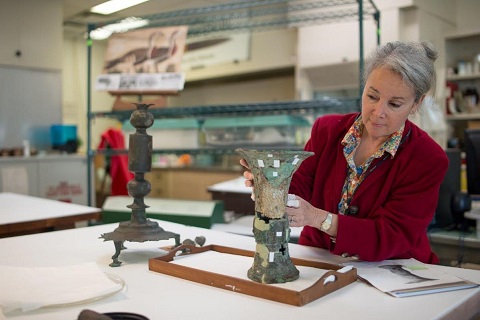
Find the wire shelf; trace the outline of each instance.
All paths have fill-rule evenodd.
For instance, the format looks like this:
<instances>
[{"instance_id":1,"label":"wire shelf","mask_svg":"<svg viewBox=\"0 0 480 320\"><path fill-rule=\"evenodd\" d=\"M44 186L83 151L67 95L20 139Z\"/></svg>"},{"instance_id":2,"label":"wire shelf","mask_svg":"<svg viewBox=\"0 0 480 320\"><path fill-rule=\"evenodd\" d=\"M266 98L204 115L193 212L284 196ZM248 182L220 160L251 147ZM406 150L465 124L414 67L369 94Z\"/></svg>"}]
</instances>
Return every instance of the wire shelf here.
<instances>
[{"instance_id":1,"label":"wire shelf","mask_svg":"<svg viewBox=\"0 0 480 320\"><path fill-rule=\"evenodd\" d=\"M155 118L181 118L194 116L198 119L203 119L213 117L238 116L270 115L279 114L312 114L319 116L324 114L356 112L360 110L360 100L357 98L323 98L323 99L304 101L290 101L268 102L241 104L217 105L213 105L186 107L177 107L157 108L149 109ZM90 114L90 119L101 117L114 118L122 122L129 119L132 113L129 109L124 111L100 112L95 112Z\"/></svg>"},{"instance_id":2,"label":"wire shelf","mask_svg":"<svg viewBox=\"0 0 480 320\"><path fill-rule=\"evenodd\" d=\"M217 5L167 12L141 17L150 23L142 28L169 26L188 25L188 36L203 35L210 35L214 36L220 32L232 32L259 31L269 29L287 28L347 21L360 21L360 70L362 70L363 56L363 20L374 19L377 25L377 43L379 43L379 24L380 14L372 0L243 0L236 2L231 2ZM318 116L325 114L354 112L360 110L360 98L338 99L325 98L318 100L273 102L186 107L154 108L150 110L155 118L170 118L195 117L201 120L208 117L231 116L243 116L273 114L300 114ZM100 150L91 150L91 120L100 117L115 118L123 122L130 118L132 111L92 112L91 99L91 94L88 90L87 99L87 153L88 157L87 172L91 172L93 156L97 153L104 153ZM182 150L153 150L153 153L184 153L199 154L203 153L224 154L230 154L234 152L233 147L223 148L216 147ZM92 43L89 32L118 21L88 24L87 53L88 64L87 81L87 87L90 88ZM90 174L88 174L88 203L91 204L90 188L92 183ZM117 150L117 154L127 152L124 150Z\"/></svg>"},{"instance_id":3,"label":"wire shelf","mask_svg":"<svg viewBox=\"0 0 480 320\"><path fill-rule=\"evenodd\" d=\"M159 27L166 27L176 25L188 25L189 36L206 34L213 35L219 32L226 32L257 31L266 29L295 27L316 24L323 24L342 21L359 20L359 0L277 0L243 1L160 13L140 17L150 22L142 28ZM379 13L372 0L361 0L363 7L362 12L364 20L375 17ZM118 23L119 20L90 24L89 31L106 25Z\"/></svg>"}]
</instances>

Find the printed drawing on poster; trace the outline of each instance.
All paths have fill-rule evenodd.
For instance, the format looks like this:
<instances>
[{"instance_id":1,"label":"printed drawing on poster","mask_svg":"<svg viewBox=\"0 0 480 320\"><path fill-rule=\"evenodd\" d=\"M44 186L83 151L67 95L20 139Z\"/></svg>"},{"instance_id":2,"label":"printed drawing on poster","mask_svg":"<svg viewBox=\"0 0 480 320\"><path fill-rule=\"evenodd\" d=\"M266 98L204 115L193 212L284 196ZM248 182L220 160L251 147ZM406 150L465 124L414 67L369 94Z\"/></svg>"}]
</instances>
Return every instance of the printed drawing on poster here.
<instances>
[{"instance_id":1,"label":"printed drawing on poster","mask_svg":"<svg viewBox=\"0 0 480 320\"><path fill-rule=\"evenodd\" d=\"M184 73L180 70L183 57L188 29L186 25L172 27L150 28L114 34L109 38L102 73L97 77L96 90L119 91L174 91L183 90L185 79Z\"/></svg>"},{"instance_id":2,"label":"printed drawing on poster","mask_svg":"<svg viewBox=\"0 0 480 320\"><path fill-rule=\"evenodd\" d=\"M126 74L145 73L179 72L184 52L188 26L176 26L174 27L150 28L114 34L109 38L105 57L105 61L103 69L103 74L122 73Z\"/></svg>"}]
</instances>

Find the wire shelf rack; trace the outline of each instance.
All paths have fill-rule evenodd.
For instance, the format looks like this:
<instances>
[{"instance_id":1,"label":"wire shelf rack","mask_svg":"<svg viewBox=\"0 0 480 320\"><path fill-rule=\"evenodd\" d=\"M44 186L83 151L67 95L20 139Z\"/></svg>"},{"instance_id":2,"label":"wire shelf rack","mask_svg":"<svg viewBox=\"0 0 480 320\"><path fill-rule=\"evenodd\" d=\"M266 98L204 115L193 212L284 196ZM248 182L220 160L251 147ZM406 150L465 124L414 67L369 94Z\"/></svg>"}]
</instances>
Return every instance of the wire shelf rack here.
<instances>
[{"instance_id":1,"label":"wire shelf rack","mask_svg":"<svg viewBox=\"0 0 480 320\"><path fill-rule=\"evenodd\" d=\"M246 0L242 1L167 12L143 16L141 18L148 21L147 25L140 28L158 27L178 25L189 25L189 36L211 34L222 32L256 31L275 28L283 28L303 26L313 24L324 24L341 21L359 20L359 6L361 1L363 19L376 18L379 12L372 0L270 0L254 1ZM118 23L119 20L89 24L89 31L106 25Z\"/></svg>"}]
</instances>

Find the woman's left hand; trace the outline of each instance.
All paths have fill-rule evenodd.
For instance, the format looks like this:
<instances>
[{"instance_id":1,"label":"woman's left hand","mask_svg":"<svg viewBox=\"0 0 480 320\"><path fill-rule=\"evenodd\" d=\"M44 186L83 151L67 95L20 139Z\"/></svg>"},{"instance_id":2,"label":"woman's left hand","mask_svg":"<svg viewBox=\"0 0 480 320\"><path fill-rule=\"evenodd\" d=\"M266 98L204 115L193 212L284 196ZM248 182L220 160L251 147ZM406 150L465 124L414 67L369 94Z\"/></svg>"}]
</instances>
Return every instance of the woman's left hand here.
<instances>
[{"instance_id":1,"label":"woman's left hand","mask_svg":"<svg viewBox=\"0 0 480 320\"><path fill-rule=\"evenodd\" d=\"M313 206L308 202L300 197L295 195L288 195L289 199L287 202L287 206L286 211L290 226L294 227L298 227L309 226L316 227L317 225L321 225L321 216L320 209L318 209Z\"/></svg>"}]
</instances>

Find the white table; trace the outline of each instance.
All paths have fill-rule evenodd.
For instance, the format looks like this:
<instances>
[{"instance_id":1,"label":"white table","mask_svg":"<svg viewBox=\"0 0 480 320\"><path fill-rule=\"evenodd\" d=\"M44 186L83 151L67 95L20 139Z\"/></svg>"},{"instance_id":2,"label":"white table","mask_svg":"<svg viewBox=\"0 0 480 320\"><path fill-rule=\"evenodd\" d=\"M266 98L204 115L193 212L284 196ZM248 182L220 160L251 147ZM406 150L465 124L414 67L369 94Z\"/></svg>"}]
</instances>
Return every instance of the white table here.
<instances>
[{"instance_id":1,"label":"white table","mask_svg":"<svg viewBox=\"0 0 480 320\"><path fill-rule=\"evenodd\" d=\"M12 193L0 193L0 238L10 236L26 234L59 229L73 228L77 222L91 220L95 220L100 218L101 209L82 205L24 195Z\"/></svg>"},{"instance_id":2,"label":"white table","mask_svg":"<svg viewBox=\"0 0 480 320\"><path fill-rule=\"evenodd\" d=\"M74 265L92 261L98 264L104 271L123 278L129 289L123 294L118 294L90 304L48 309L42 309L29 313L10 313L8 319L36 319L55 320L76 319L81 310L88 309L103 313L121 311L142 314L153 320L162 319L389 319L468 319L476 310L480 310L480 288L406 298L394 298L361 282L356 282L306 305L302 307L288 305L204 285L149 271L147 262L149 258L161 255L157 248L173 244L173 239L164 241L139 243L126 242L127 250L122 251L119 258L123 263L122 267L114 268L108 267L115 249L112 241L104 242L98 237L104 233L113 231L119 224L110 224L82 228L0 239L0 265L31 267L60 266ZM192 227L162 221L158 221L161 227L168 231L180 234L182 240L203 234L207 239L207 244L217 244L251 250L255 249L255 239L251 237ZM337 263L344 262L342 258L320 249L291 244L289 246L291 256ZM453 274L480 283L480 271L478 271L437 266Z\"/></svg>"}]
</instances>

